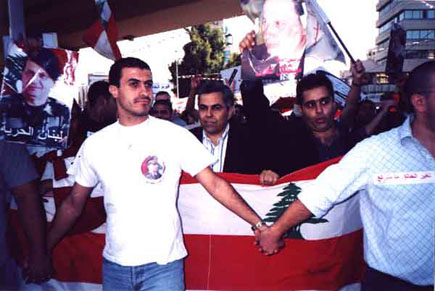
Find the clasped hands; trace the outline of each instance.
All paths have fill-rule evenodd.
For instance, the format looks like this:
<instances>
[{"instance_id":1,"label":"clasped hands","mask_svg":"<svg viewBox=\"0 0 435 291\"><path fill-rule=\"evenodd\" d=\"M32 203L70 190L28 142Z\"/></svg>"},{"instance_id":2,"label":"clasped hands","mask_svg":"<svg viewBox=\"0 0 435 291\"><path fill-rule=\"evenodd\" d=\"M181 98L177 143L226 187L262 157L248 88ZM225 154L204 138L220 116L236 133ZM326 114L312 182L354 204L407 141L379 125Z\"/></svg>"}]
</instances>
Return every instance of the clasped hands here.
<instances>
[{"instance_id":1,"label":"clasped hands","mask_svg":"<svg viewBox=\"0 0 435 291\"><path fill-rule=\"evenodd\" d=\"M272 226L263 225L262 227L254 231L255 237L255 245L259 247L260 252L264 253L266 255L273 255L277 253L285 246L282 236L283 235Z\"/></svg>"}]
</instances>

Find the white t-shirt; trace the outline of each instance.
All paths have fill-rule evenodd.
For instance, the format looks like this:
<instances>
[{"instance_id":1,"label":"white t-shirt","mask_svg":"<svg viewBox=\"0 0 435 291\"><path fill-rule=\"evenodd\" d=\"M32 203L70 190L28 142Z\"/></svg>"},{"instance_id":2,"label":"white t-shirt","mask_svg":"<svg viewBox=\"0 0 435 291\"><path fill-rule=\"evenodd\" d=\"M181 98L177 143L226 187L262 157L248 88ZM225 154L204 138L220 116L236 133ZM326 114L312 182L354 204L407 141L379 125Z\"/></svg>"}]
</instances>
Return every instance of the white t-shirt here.
<instances>
[{"instance_id":1,"label":"white t-shirt","mask_svg":"<svg viewBox=\"0 0 435 291\"><path fill-rule=\"evenodd\" d=\"M106 241L103 256L108 260L124 266L135 266L155 262L163 264L185 257L187 253L183 243L179 216L176 206L176 201L181 171L185 171L193 176L214 162L214 158L192 134L185 129L167 121L150 117L139 125L126 127L117 122L90 136L84 143L77 156L77 160L71 168L78 184L87 187L94 187L100 181L104 190L104 203L107 214L107 226Z\"/></svg>"}]
</instances>

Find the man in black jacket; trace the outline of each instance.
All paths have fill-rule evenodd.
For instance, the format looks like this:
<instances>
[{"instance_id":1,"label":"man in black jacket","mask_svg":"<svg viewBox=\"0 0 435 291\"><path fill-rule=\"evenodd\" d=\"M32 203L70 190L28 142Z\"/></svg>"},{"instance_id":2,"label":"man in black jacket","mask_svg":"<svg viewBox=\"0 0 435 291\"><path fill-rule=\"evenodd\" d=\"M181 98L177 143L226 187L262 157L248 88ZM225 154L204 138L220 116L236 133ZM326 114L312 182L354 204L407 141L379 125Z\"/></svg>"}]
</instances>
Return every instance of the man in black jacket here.
<instances>
[{"instance_id":1,"label":"man in black jacket","mask_svg":"<svg viewBox=\"0 0 435 291\"><path fill-rule=\"evenodd\" d=\"M249 174L255 174L259 173L253 153L251 139L247 129L231 118L233 114L234 100L234 96L229 87L220 82L210 81L203 84L198 91L198 98L199 116L201 127L192 129L191 131L215 157L216 161L212 166L214 172L227 172Z\"/></svg>"}]
</instances>

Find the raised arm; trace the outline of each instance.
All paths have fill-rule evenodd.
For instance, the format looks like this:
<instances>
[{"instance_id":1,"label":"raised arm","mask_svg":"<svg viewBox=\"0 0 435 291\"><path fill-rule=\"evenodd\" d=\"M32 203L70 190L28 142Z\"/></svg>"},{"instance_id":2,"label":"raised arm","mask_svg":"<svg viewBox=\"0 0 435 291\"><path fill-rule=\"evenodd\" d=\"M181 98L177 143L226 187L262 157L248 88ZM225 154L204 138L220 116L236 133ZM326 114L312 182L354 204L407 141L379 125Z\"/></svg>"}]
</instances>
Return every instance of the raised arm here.
<instances>
[{"instance_id":1,"label":"raised arm","mask_svg":"<svg viewBox=\"0 0 435 291\"><path fill-rule=\"evenodd\" d=\"M199 114L197 110L195 108L195 99L197 91L197 89L200 83L200 75L197 75L191 78L190 86L190 89L184 112L186 112L190 114L195 117L196 120L200 119L199 118Z\"/></svg>"},{"instance_id":2,"label":"raised arm","mask_svg":"<svg viewBox=\"0 0 435 291\"><path fill-rule=\"evenodd\" d=\"M83 210L87 199L93 188L85 187L77 183L75 183L72 190L70 195L68 195L62 203L60 207L57 211L50 230L48 235L47 244L50 252L55 246L62 238L68 231L79 217Z\"/></svg>"},{"instance_id":3,"label":"raised arm","mask_svg":"<svg viewBox=\"0 0 435 291\"><path fill-rule=\"evenodd\" d=\"M351 88L347 96L345 106L341 114L340 119L343 124L349 128L353 127L354 117L358 108L358 104L360 100L361 86L366 82L365 77L365 69L361 61L357 60L356 62L351 64L352 82Z\"/></svg>"}]
</instances>

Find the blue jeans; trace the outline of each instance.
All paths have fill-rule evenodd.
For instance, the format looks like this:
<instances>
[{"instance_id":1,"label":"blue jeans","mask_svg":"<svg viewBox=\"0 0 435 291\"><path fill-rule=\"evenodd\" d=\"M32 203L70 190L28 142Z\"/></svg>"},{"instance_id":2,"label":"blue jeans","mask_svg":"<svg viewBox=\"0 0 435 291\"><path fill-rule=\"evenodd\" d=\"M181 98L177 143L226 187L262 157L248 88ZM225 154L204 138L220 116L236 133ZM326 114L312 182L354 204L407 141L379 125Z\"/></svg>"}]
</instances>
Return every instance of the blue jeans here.
<instances>
[{"instance_id":1,"label":"blue jeans","mask_svg":"<svg viewBox=\"0 0 435 291\"><path fill-rule=\"evenodd\" d=\"M103 260L103 290L107 291L112 290L116 291L127 290L165 291L184 291L184 280L183 259L171 262L165 265L160 265L156 263L151 263L138 266L122 266L104 259Z\"/></svg>"}]
</instances>

